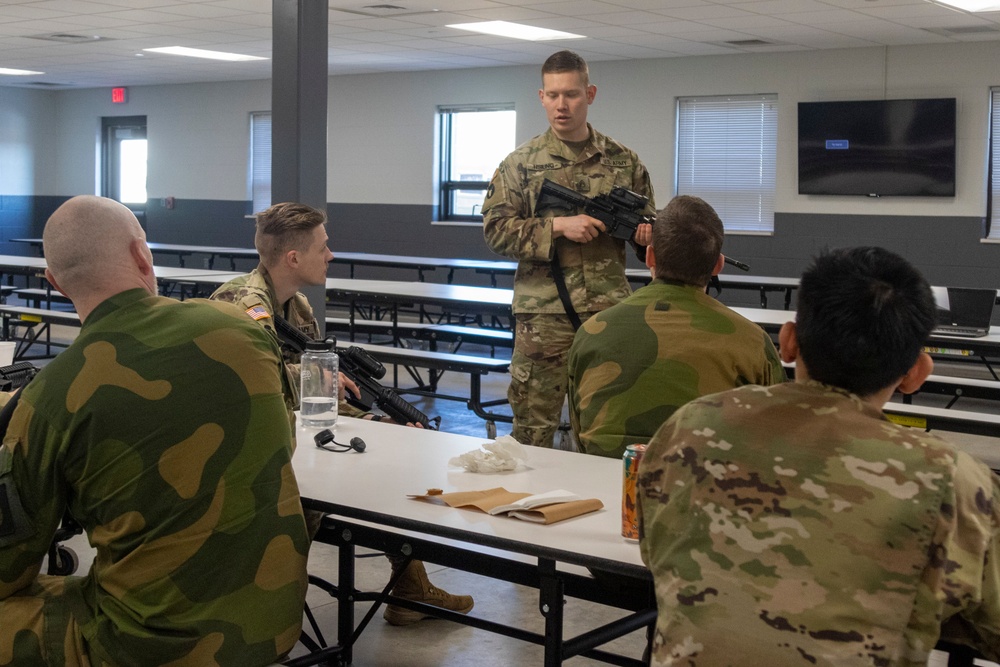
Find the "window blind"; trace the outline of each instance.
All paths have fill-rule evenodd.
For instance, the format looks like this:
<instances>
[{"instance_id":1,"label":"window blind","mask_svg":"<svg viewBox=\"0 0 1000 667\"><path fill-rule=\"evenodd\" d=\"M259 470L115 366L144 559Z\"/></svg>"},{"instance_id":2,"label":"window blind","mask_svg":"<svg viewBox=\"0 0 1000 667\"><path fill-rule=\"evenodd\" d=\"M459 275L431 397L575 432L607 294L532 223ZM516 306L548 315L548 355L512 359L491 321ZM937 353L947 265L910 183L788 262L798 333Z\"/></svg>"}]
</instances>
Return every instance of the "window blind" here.
<instances>
[{"instance_id":1,"label":"window blind","mask_svg":"<svg viewBox=\"0 0 1000 667\"><path fill-rule=\"evenodd\" d=\"M678 97L676 193L699 196L712 205L722 219L727 232L773 232L777 120L777 94L757 94L741 96Z\"/></svg>"},{"instance_id":2,"label":"window blind","mask_svg":"<svg viewBox=\"0 0 1000 667\"><path fill-rule=\"evenodd\" d=\"M989 229L987 238L1000 240L1000 213L998 209L1000 205L1000 88L991 88L990 132L989 147L989 192L988 207Z\"/></svg>"},{"instance_id":3,"label":"window blind","mask_svg":"<svg viewBox=\"0 0 1000 667\"><path fill-rule=\"evenodd\" d=\"M251 117L251 160L250 171L252 210L255 214L268 208L271 204L271 155L272 139L271 112L252 112Z\"/></svg>"}]
</instances>

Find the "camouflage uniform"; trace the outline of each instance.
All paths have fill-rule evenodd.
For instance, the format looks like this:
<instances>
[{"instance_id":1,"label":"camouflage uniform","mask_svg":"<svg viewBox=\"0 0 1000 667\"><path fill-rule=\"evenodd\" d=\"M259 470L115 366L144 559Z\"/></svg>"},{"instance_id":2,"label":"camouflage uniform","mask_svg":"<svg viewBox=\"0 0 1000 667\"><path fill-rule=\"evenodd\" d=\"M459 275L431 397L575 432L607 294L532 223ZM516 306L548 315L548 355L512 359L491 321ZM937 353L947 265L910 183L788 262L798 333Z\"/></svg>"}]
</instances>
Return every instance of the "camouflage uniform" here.
<instances>
[{"instance_id":1,"label":"camouflage uniform","mask_svg":"<svg viewBox=\"0 0 1000 667\"><path fill-rule=\"evenodd\" d=\"M211 299L234 303L268 332L280 345L281 341L272 323L271 313L277 313L311 339L318 340L321 336L318 322L305 295L297 293L285 304L283 312L279 312L275 291L266 268L259 264L251 273L234 279L221 286L211 295ZM288 390L286 401L290 412L299 408L300 366L301 354L285 345L281 345ZM342 400L337 408L340 415L355 417L367 414Z\"/></svg>"},{"instance_id":2,"label":"camouflage uniform","mask_svg":"<svg viewBox=\"0 0 1000 667\"><path fill-rule=\"evenodd\" d=\"M676 409L694 398L747 384L770 385L784 380L784 372L772 341L763 330L706 294L702 288L657 279L626 299L589 319L577 333L569 354L569 404L573 430L586 453L621 458L627 445L647 442Z\"/></svg>"},{"instance_id":3,"label":"camouflage uniform","mask_svg":"<svg viewBox=\"0 0 1000 667\"><path fill-rule=\"evenodd\" d=\"M566 392L566 357L574 333L554 283L550 262L554 253L558 256L572 304L582 320L624 299L632 292L625 276L625 242L603 233L587 244L552 237L553 216L572 215L576 212L553 211L539 218L534 215L535 201L545 178L590 197L610 192L613 187L622 186L651 198L643 214L654 214L653 192L648 174L635 153L589 126L590 141L577 157L551 130L516 149L501 163L491 182L483 206L485 240L494 252L518 260L512 308L516 320L515 345L510 368L512 379L508 394L514 415L513 436L522 442L551 447Z\"/></svg>"},{"instance_id":4,"label":"camouflage uniform","mask_svg":"<svg viewBox=\"0 0 1000 667\"><path fill-rule=\"evenodd\" d=\"M720 666L725 665L925 665L938 637L968 641L991 659L1000 658L1000 481L985 465L932 436L888 422L874 406L844 391L810 381L766 387L749 386L698 399L679 409L654 437L640 466L640 535L642 555L654 576L659 612L652 665Z\"/></svg>"},{"instance_id":5,"label":"camouflage uniform","mask_svg":"<svg viewBox=\"0 0 1000 667\"><path fill-rule=\"evenodd\" d=\"M88 316L76 341L43 369L23 393L0 450L0 566L0 665L267 665L292 648L299 634L305 593L307 539L296 482L291 466L292 442L284 408L277 346L231 306L199 300L179 302L133 288L104 301ZM38 576L41 561L66 510L81 523L97 553L91 571L84 577Z\"/></svg>"}]
</instances>

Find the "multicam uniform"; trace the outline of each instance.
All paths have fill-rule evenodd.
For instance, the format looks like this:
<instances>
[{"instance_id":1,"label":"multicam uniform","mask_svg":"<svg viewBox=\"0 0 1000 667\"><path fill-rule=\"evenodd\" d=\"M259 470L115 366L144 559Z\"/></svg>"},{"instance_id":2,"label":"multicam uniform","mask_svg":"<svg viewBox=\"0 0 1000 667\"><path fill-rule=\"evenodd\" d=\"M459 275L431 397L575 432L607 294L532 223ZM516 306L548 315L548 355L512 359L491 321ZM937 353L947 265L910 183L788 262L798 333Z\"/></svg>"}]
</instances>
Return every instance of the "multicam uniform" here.
<instances>
[{"instance_id":1,"label":"multicam uniform","mask_svg":"<svg viewBox=\"0 0 1000 667\"><path fill-rule=\"evenodd\" d=\"M784 380L784 371L771 339L761 328L715 300L698 287L657 279L623 301L590 318L577 333L569 354L569 404L573 430L587 453L621 458L627 445L647 442L677 408L695 398L746 384L770 385Z\"/></svg>"},{"instance_id":2,"label":"multicam uniform","mask_svg":"<svg viewBox=\"0 0 1000 667\"><path fill-rule=\"evenodd\" d=\"M622 300L632 293L625 275L625 242L603 233L589 243L577 243L564 238L553 239L553 216L572 215L576 212L552 211L540 217L534 215L535 203L545 178L590 197L609 193L613 187L622 186L650 198L645 215L656 212L649 175L635 153L589 126L590 140L578 156L550 130L513 151L500 165L491 182L483 206L485 239L493 251L519 261L514 283L515 346L510 367L512 379L508 393L514 416L513 436L522 442L551 447L566 392L566 356L575 334L558 295L549 261L557 254L572 304L582 320Z\"/></svg>"},{"instance_id":3,"label":"multicam uniform","mask_svg":"<svg viewBox=\"0 0 1000 667\"><path fill-rule=\"evenodd\" d=\"M812 382L741 388L698 399L679 409L654 437L640 466L640 537L643 558L653 573L659 609L653 664L710 667L726 665L880 665L925 666L938 637L965 640L995 661L1000 655L1000 481L985 465L932 436L890 423L874 406L845 391Z\"/></svg>"},{"instance_id":4,"label":"multicam uniform","mask_svg":"<svg viewBox=\"0 0 1000 667\"><path fill-rule=\"evenodd\" d=\"M267 665L292 648L299 634L306 584L307 536L291 462L292 440L285 414L277 346L231 306L194 300L181 303L134 288L104 301L87 318L76 341L49 364L24 391L0 449L0 665ZM67 508L86 531L98 554L86 577L38 576L41 561Z\"/></svg>"},{"instance_id":5,"label":"multicam uniform","mask_svg":"<svg viewBox=\"0 0 1000 667\"><path fill-rule=\"evenodd\" d=\"M281 342L273 324L272 314L277 313L309 338L315 340L320 338L319 326L306 296L297 292L281 309L267 269L261 264L250 273L234 279L221 286L211 295L211 299L234 303L268 332L276 341ZM294 351L286 345L281 345L288 388L286 402L290 411L299 409L300 367L301 353ZM338 407L339 414L354 417L366 414L342 400Z\"/></svg>"}]
</instances>

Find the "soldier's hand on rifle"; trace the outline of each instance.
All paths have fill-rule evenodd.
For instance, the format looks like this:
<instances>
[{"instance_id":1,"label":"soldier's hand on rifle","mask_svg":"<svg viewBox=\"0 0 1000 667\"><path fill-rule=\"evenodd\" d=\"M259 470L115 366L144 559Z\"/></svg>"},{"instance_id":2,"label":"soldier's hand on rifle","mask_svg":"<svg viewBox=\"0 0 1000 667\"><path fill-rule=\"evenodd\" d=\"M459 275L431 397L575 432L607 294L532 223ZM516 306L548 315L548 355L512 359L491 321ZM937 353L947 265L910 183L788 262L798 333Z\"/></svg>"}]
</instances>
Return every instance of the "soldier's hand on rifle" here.
<instances>
[{"instance_id":1,"label":"soldier's hand on rifle","mask_svg":"<svg viewBox=\"0 0 1000 667\"><path fill-rule=\"evenodd\" d=\"M342 373L339 373L338 392L338 400L344 400L345 396L345 390L350 390L354 397L359 398L361 393L355 382Z\"/></svg>"},{"instance_id":2,"label":"soldier's hand on rifle","mask_svg":"<svg viewBox=\"0 0 1000 667\"><path fill-rule=\"evenodd\" d=\"M553 233L555 238L564 237L574 242L583 243L590 242L606 229L604 223L590 216L581 214L574 216L553 218Z\"/></svg>"},{"instance_id":3,"label":"soldier's hand on rifle","mask_svg":"<svg viewBox=\"0 0 1000 667\"><path fill-rule=\"evenodd\" d=\"M649 246L652 242L652 225L647 223L642 223L637 226L633 239L635 243L641 246Z\"/></svg>"}]
</instances>

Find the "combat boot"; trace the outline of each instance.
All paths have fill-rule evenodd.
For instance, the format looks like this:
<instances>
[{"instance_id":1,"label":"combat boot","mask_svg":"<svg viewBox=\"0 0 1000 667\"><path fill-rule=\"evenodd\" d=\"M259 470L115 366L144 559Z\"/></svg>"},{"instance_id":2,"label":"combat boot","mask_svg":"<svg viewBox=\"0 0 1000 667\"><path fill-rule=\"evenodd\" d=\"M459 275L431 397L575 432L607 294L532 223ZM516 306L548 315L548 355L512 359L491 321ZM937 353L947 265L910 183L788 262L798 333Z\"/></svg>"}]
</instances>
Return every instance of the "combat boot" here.
<instances>
[{"instance_id":1,"label":"combat boot","mask_svg":"<svg viewBox=\"0 0 1000 667\"><path fill-rule=\"evenodd\" d=\"M466 595L452 595L430 583L422 560L412 560L393 588L392 594L400 598L423 603L464 614L470 612L474 603L473 597ZM394 605L387 605L383 617L391 625L400 626L416 623L429 615ZM392 563L393 575L397 572L398 564Z\"/></svg>"}]
</instances>

